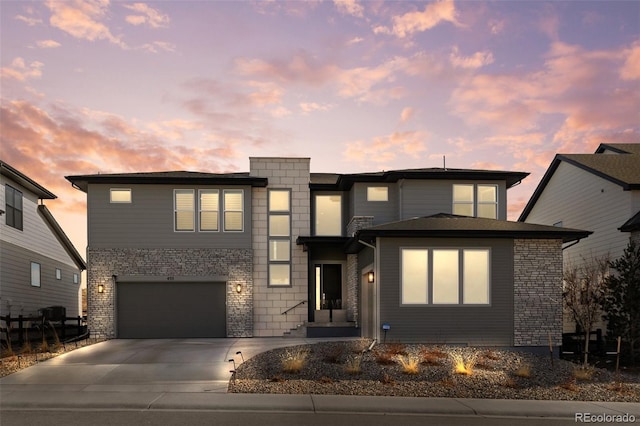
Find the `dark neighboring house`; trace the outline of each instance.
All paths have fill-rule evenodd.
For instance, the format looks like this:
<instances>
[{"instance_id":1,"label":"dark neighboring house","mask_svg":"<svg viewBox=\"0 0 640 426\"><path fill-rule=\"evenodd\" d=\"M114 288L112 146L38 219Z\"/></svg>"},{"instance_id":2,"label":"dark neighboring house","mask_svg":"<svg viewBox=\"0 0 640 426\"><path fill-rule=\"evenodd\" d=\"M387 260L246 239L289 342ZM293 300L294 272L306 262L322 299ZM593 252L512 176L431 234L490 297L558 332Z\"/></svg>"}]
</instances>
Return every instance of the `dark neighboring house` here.
<instances>
[{"instance_id":1,"label":"dark neighboring house","mask_svg":"<svg viewBox=\"0 0 640 426\"><path fill-rule=\"evenodd\" d=\"M640 144L601 144L593 154L557 154L530 199L519 218L521 222L561 226L592 230L593 234L586 240L576 245L567 246L564 251L564 263L578 266L595 258L608 255L612 260L621 257L630 240L640 243ZM575 324L569 315L565 315L564 328L565 332L575 332ZM599 323L600 328L605 328L603 323Z\"/></svg>"},{"instance_id":2,"label":"dark neighboring house","mask_svg":"<svg viewBox=\"0 0 640 426\"><path fill-rule=\"evenodd\" d=\"M0 316L37 316L40 309L51 306L64 306L68 317L80 315L79 307L81 278L81 272L86 269L86 264L44 203L44 200L56 199L55 195L26 175L3 161L0 161L0 307Z\"/></svg>"},{"instance_id":3,"label":"dark neighboring house","mask_svg":"<svg viewBox=\"0 0 640 426\"><path fill-rule=\"evenodd\" d=\"M88 196L88 309L90 330L105 337L222 337L304 335L312 336L357 335L392 340L530 347L547 346L549 334L557 345L561 336L561 314L562 244L589 236L587 231L506 221L507 191L528 175L520 172L431 168L348 174L310 173L309 158L251 157L249 173L224 174L172 172L83 175L66 177Z\"/></svg>"}]
</instances>

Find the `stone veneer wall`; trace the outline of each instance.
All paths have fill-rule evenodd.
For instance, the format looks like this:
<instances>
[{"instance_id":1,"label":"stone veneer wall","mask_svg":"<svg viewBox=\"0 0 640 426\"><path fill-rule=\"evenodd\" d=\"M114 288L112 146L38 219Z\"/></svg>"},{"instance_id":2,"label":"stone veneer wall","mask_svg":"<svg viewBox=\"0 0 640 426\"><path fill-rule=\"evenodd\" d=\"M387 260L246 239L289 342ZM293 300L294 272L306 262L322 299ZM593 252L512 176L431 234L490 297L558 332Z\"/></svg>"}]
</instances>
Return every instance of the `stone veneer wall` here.
<instances>
[{"instance_id":1,"label":"stone veneer wall","mask_svg":"<svg viewBox=\"0 0 640 426\"><path fill-rule=\"evenodd\" d=\"M129 248L95 249L89 248L87 253L89 261L88 268L87 299L88 307L88 326L93 336L107 338L116 338L115 315L115 291L112 276L143 276L156 277L160 276L189 277L223 276L227 278L227 337L253 337L253 287L252 276L253 262L252 249L139 249ZM243 291L239 294L234 290L237 283L243 284ZM104 293L98 293L96 289L100 283L104 286Z\"/></svg>"},{"instance_id":2,"label":"stone veneer wall","mask_svg":"<svg viewBox=\"0 0 640 426\"><path fill-rule=\"evenodd\" d=\"M347 312L347 321L359 322L359 302L361 279L361 274L358 268L358 254L348 254L346 270L347 300L346 306ZM353 216L347 226L347 236L351 237L359 230L373 226L374 216Z\"/></svg>"},{"instance_id":3,"label":"stone veneer wall","mask_svg":"<svg viewBox=\"0 0 640 426\"><path fill-rule=\"evenodd\" d=\"M308 304L300 305L285 315L281 313L302 301L308 302L308 258L302 246L296 245L297 236L310 236L310 158L251 157L250 162L250 176L268 178L268 188L254 188L252 192L253 205L252 210L252 239L254 250L254 336L281 336L285 332L306 322L308 317ZM291 189L291 287L268 287L268 226L267 197L268 189Z\"/></svg>"},{"instance_id":4,"label":"stone veneer wall","mask_svg":"<svg viewBox=\"0 0 640 426\"><path fill-rule=\"evenodd\" d=\"M550 332L553 346L561 345L562 340L562 290L563 268L562 239L514 239L514 346L548 346Z\"/></svg>"}]
</instances>

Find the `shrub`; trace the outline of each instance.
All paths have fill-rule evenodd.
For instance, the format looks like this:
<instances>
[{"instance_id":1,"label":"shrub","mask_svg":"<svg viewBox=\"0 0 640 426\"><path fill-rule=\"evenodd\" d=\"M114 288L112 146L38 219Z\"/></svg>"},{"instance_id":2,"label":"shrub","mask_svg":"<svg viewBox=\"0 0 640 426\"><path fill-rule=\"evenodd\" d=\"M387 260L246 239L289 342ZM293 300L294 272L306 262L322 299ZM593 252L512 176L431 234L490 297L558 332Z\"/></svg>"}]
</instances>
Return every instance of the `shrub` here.
<instances>
[{"instance_id":1,"label":"shrub","mask_svg":"<svg viewBox=\"0 0 640 426\"><path fill-rule=\"evenodd\" d=\"M422 364L433 365L441 365L441 359L446 358L447 354L438 349L433 349L421 348L420 355L422 359Z\"/></svg>"},{"instance_id":2,"label":"shrub","mask_svg":"<svg viewBox=\"0 0 640 426\"><path fill-rule=\"evenodd\" d=\"M574 368L573 371L572 375L574 379L583 381L587 381L592 379L594 373L594 369L590 367L577 367L579 368Z\"/></svg>"},{"instance_id":3,"label":"shrub","mask_svg":"<svg viewBox=\"0 0 640 426\"><path fill-rule=\"evenodd\" d=\"M389 375L386 373L385 372L380 382L386 385L393 385L396 383L394 379Z\"/></svg>"},{"instance_id":4,"label":"shrub","mask_svg":"<svg viewBox=\"0 0 640 426\"><path fill-rule=\"evenodd\" d=\"M348 359L345 365L345 371L349 374L359 374L362 372L361 367L361 357L357 356L353 356Z\"/></svg>"},{"instance_id":5,"label":"shrub","mask_svg":"<svg viewBox=\"0 0 640 426\"><path fill-rule=\"evenodd\" d=\"M531 370L531 366L528 364L523 364L515 370L514 375L518 377L525 378L530 378L532 374Z\"/></svg>"},{"instance_id":6,"label":"shrub","mask_svg":"<svg viewBox=\"0 0 640 426\"><path fill-rule=\"evenodd\" d=\"M450 354L454 364L454 371L456 374L467 375L473 375L473 369L476 363L477 356L475 353L466 359L460 354Z\"/></svg>"},{"instance_id":7,"label":"shrub","mask_svg":"<svg viewBox=\"0 0 640 426\"><path fill-rule=\"evenodd\" d=\"M403 373L411 375L415 375L419 374L419 370L420 358L413 356L407 356L405 357L398 354L397 358L402 367Z\"/></svg>"},{"instance_id":8,"label":"shrub","mask_svg":"<svg viewBox=\"0 0 640 426\"><path fill-rule=\"evenodd\" d=\"M371 340L368 338L364 337L360 337L360 338L352 342L352 351L355 353L361 353L368 349L370 344L371 344Z\"/></svg>"},{"instance_id":9,"label":"shrub","mask_svg":"<svg viewBox=\"0 0 640 426\"><path fill-rule=\"evenodd\" d=\"M485 351L483 355L484 357L490 360L494 360L494 361L499 359L499 357L495 352L494 350L490 349L489 349Z\"/></svg>"},{"instance_id":10,"label":"shrub","mask_svg":"<svg viewBox=\"0 0 640 426\"><path fill-rule=\"evenodd\" d=\"M385 351L380 350L376 350L374 353L374 357L375 357L377 363L383 365L390 365L394 363L394 354L385 350Z\"/></svg>"},{"instance_id":11,"label":"shrub","mask_svg":"<svg viewBox=\"0 0 640 426\"><path fill-rule=\"evenodd\" d=\"M309 352L300 348L295 349L288 349L281 357L282 365L284 373L299 373L305 365Z\"/></svg>"},{"instance_id":12,"label":"shrub","mask_svg":"<svg viewBox=\"0 0 640 426\"><path fill-rule=\"evenodd\" d=\"M562 389L572 392L577 392L579 389L575 382L575 379L571 379L562 383L558 386L561 390Z\"/></svg>"},{"instance_id":13,"label":"shrub","mask_svg":"<svg viewBox=\"0 0 640 426\"><path fill-rule=\"evenodd\" d=\"M390 343L385 345L386 352L388 352L392 354L393 355L407 355L405 345L399 342L392 342Z\"/></svg>"},{"instance_id":14,"label":"shrub","mask_svg":"<svg viewBox=\"0 0 640 426\"><path fill-rule=\"evenodd\" d=\"M340 345L336 345L328 348L326 353L324 354L323 361L329 363L338 363L340 358L342 355L344 351L344 347Z\"/></svg>"}]
</instances>

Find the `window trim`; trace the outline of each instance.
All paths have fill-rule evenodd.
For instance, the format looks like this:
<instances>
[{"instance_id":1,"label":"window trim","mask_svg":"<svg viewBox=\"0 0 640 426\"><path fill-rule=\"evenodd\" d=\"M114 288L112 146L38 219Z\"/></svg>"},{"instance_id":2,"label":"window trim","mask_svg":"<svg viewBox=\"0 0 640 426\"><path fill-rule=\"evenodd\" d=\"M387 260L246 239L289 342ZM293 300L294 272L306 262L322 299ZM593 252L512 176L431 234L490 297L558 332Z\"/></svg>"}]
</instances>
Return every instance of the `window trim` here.
<instances>
[{"instance_id":1,"label":"window trim","mask_svg":"<svg viewBox=\"0 0 640 426\"><path fill-rule=\"evenodd\" d=\"M110 196L109 198L110 204L131 204L132 202L132 189L130 188L110 188ZM128 200L122 201L114 201L113 196L114 191L115 192L128 192L129 195Z\"/></svg>"},{"instance_id":2,"label":"window trim","mask_svg":"<svg viewBox=\"0 0 640 426\"><path fill-rule=\"evenodd\" d=\"M31 287L34 287L41 288L42 280L42 270L41 265L40 263L31 261L30 264L30 279ZM37 267L37 272L37 276L33 274L36 272L35 270L34 272L34 267Z\"/></svg>"},{"instance_id":3,"label":"window trim","mask_svg":"<svg viewBox=\"0 0 640 426\"><path fill-rule=\"evenodd\" d=\"M193 189L178 188L173 190L173 214L174 228L174 232L184 233L189 232L195 232L197 228L196 223L196 219L195 215L196 209L195 190ZM193 228L191 229L177 229L177 212L178 214L177 205L177 200L176 196L179 191L185 193L189 192L192 196L193 202L193 207L191 211L192 212ZM182 211L189 211L187 210L179 210Z\"/></svg>"},{"instance_id":4,"label":"window trim","mask_svg":"<svg viewBox=\"0 0 640 426\"><path fill-rule=\"evenodd\" d=\"M399 282L399 306L403 308L412 307L427 307L431 308L446 307L492 307L492 248L483 246L474 247L462 246L401 246L399 249L399 264L398 268ZM434 269L433 252L439 250L456 250L458 254L458 303L433 303L433 275ZM403 270L403 254L404 250L418 250L427 251L427 268L426 272L427 276L426 280L427 292L427 303L407 303L403 301L403 291L404 287ZM483 251L488 253L487 260L487 303L464 303L464 292L465 288L464 275L464 251Z\"/></svg>"},{"instance_id":5,"label":"window trim","mask_svg":"<svg viewBox=\"0 0 640 426\"><path fill-rule=\"evenodd\" d=\"M489 219L498 219L499 194L499 188L497 184L486 184L480 183L476 185L476 217L488 218L484 216L477 216L481 205L486 206L492 205L495 209L495 217ZM480 201L480 197L478 196L480 187L491 187L495 189L495 202L490 202Z\"/></svg>"},{"instance_id":6,"label":"window trim","mask_svg":"<svg viewBox=\"0 0 640 426\"><path fill-rule=\"evenodd\" d=\"M197 215L198 227L197 225L198 232L213 233L217 233L221 231L221 227L220 204L221 201L220 196L220 189L214 188L202 188L198 190L197 204L198 217ZM216 209L217 214L216 229L202 229L202 212L211 212L215 210L204 210L202 208L202 193L215 193L218 195L217 210Z\"/></svg>"},{"instance_id":7,"label":"window trim","mask_svg":"<svg viewBox=\"0 0 640 426\"><path fill-rule=\"evenodd\" d=\"M470 216L462 215L468 217L487 218L486 216L479 216L480 206L486 206L493 205L495 208L495 219L499 219L499 185L494 183L453 183L451 195L452 203L452 214L455 214L455 205L471 205L472 209L472 215ZM468 186L472 187L472 201L455 201L454 188L457 186ZM481 202L478 195L480 187L491 187L495 189L495 202Z\"/></svg>"},{"instance_id":8,"label":"window trim","mask_svg":"<svg viewBox=\"0 0 640 426\"><path fill-rule=\"evenodd\" d=\"M244 202L245 204L244 189L223 189L223 218L222 216L223 227L222 225L223 232L240 233L244 232L245 224L245 209ZM241 212L241 229L227 229L226 212ZM241 206L240 210L231 210L227 209L226 202L226 193L232 194L233 193L239 193L241 197Z\"/></svg>"}]
</instances>

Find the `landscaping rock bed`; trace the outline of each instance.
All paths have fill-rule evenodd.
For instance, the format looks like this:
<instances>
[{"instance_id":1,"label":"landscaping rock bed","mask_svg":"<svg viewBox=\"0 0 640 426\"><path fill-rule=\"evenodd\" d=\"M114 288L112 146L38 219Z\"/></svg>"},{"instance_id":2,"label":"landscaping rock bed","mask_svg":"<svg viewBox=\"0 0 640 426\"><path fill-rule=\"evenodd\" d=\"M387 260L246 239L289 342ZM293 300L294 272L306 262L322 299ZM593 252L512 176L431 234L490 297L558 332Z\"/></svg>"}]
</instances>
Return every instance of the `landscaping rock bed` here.
<instances>
[{"instance_id":1,"label":"landscaping rock bed","mask_svg":"<svg viewBox=\"0 0 640 426\"><path fill-rule=\"evenodd\" d=\"M317 394L473 398L603 401L640 402L640 378L636 375L618 374L600 369L583 370L571 362L554 359L552 367L550 357L515 351L464 347L388 344L376 345L372 351L366 351L369 342L362 340L345 342L329 342L278 349L260 354L239 365L229 385L229 392L238 393ZM467 371L456 372L455 358L471 365Z\"/></svg>"}]
</instances>

